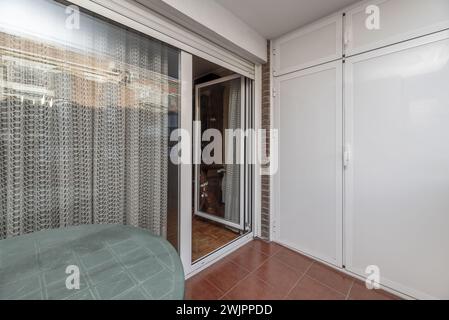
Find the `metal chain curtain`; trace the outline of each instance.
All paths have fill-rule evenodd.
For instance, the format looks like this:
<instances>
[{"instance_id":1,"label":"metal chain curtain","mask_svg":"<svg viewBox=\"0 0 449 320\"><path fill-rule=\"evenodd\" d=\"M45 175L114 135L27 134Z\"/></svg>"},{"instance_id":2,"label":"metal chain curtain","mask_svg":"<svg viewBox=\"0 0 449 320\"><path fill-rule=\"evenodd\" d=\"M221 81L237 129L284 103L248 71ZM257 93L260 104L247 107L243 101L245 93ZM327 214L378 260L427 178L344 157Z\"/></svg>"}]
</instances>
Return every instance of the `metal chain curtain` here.
<instances>
[{"instance_id":1,"label":"metal chain curtain","mask_svg":"<svg viewBox=\"0 0 449 320\"><path fill-rule=\"evenodd\" d=\"M178 94L177 82L168 76L167 46L121 28L104 24L104 28L98 28L86 39L95 49L94 53L62 46L56 46L0 32L0 235L0 239L45 229L92 223L128 224L145 228L158 235L166 236L167 218L168 105L170 94Z\"/></svg>"}]
</instances>

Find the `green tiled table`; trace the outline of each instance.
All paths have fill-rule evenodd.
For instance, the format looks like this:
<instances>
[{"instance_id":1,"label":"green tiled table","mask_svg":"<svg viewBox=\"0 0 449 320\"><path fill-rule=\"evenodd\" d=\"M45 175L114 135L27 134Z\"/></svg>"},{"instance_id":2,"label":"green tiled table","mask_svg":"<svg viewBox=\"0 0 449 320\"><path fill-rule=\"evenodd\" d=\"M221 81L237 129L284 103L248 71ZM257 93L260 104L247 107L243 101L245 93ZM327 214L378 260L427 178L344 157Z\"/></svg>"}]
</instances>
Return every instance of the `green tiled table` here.
<instances>
[{"instance_id":1,"label":"green tiled table","mask_svg":"<svg viewBox=\"0 0 449 320\"><path fill-rule=\"evenodd\" d=\"M184 291L184 273L180 259L174 248L164 239L151 235L148 231L128 226L110 225L88 225L62 229L48 230L0 241L0 299L144 299L183 299ZM71 274L66 274L66 268L70 265L78 266L80 273L80 289L67 289L66 280Z\"/></svg>"}]
</instances>

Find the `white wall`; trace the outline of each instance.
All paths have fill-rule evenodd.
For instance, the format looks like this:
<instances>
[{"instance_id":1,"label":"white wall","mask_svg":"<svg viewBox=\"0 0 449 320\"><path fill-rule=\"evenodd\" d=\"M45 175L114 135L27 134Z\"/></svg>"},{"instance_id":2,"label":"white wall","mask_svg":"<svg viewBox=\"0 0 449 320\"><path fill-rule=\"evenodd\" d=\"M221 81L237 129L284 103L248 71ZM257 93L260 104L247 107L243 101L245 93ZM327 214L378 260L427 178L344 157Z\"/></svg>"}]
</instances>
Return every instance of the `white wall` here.
<instances>
[{"instance_id":1,"label":"white wall","mask_svg":"<svg viewBox=\"0 0 449 320\"><path fill-rule=\"evenodd\" d=\"M266 39L260 35L227 9L222 6L213 0L136 0L137 2L165 16L221 45L243 57L255 63L263 63L267 61Z\"/></svg>"}]
</instances>

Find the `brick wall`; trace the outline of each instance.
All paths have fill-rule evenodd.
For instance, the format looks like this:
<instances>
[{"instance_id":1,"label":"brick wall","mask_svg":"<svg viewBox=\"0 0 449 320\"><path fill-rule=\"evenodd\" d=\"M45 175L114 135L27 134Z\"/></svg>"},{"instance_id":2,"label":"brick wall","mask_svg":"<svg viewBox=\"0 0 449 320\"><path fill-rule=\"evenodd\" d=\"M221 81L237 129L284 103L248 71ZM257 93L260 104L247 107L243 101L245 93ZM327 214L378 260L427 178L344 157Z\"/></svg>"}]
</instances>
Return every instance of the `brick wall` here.
<instances>
[{"instance_id":1,"label":"brick wall","mask_svg":"<svg viewBox=\"0 0 449 320\"><path fill-rule=\"evenodd\" d=\"M269 153L269 129L271 129L271 112L270 108L271 94L271 88L270 83L271 77L270 56L270 43L268 40L267 44L268 56L268 62L262 66L262 129L265 129L267 133L267 144L266 149ZM270 233L269 229L270 225L270 176L262 176L261 179L261 236L265 239L270 240Z\"/></svg>"}]
</instances>

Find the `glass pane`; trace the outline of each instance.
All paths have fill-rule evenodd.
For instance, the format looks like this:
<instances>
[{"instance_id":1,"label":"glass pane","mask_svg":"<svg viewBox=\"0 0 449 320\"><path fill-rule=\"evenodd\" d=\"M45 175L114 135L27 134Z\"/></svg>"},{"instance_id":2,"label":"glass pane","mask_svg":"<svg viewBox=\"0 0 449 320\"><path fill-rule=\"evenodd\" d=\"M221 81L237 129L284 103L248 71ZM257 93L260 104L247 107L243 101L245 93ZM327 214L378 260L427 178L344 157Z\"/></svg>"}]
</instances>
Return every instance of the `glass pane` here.
<instances>
[{"instance_id":1,"label":"glass pane","mask_svg":"<svg viewBox=\"0 0 449 320\"><path fill-rule=\"evenodd\" d=\"M179 51L160 42L116 24L67 7L59 2L43 0L0 0L0 187L0 239L44 229L91 223L128 224L145 228L158 235L173 235L172 242L177 244L178 188L177 167L169 165L169 133L178 127L178 110L179 92L178 69ZM176 223L168 226L167 219Z\"/></svg>"},{"instance_id":2,"label":"glass pane","mask_svg":"<svg viewBox=\"0 0 449 320\"><path fill-rule=\"evenodd\" d=\"M234 80L223 82L205 87L201 88L199 94L201 128L202 136L208 129L218 130L222 138L221 151L222 157L221 161L210 164L201 163L199 173L199 211L210 215L236 224L240 224L240 217L241 165L234 162L234 164L225 164L225 158L232 152L236 157L238 148L237 141L227 141L227 135L225 130L231 129L233 130L242 128L241 101L241 80L239 78ZM202 149L203 151L210 142L208 141L202 141Z\"/></svg>"}]
</instances>

